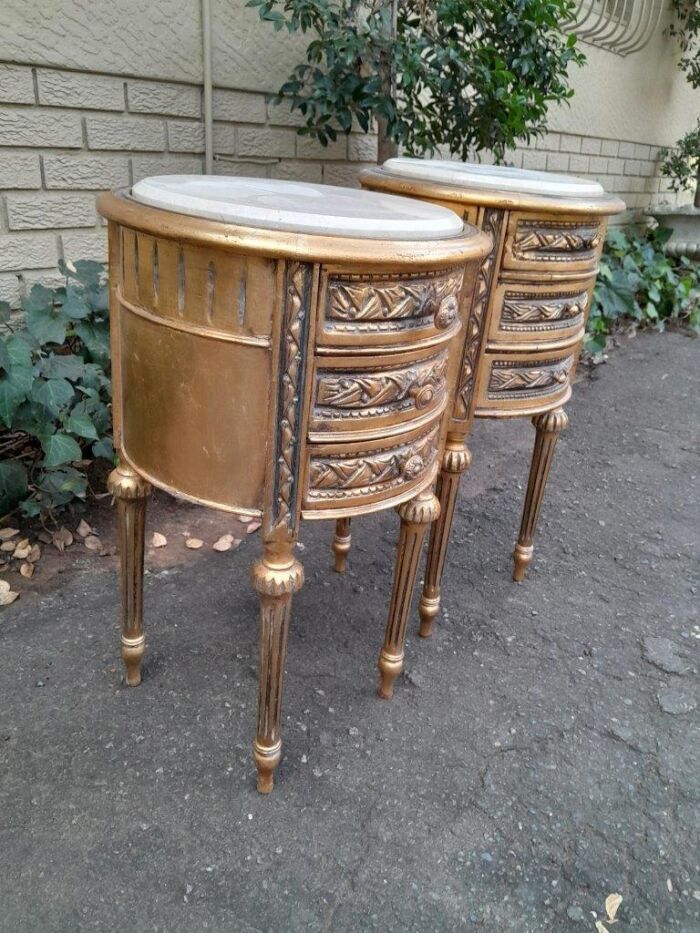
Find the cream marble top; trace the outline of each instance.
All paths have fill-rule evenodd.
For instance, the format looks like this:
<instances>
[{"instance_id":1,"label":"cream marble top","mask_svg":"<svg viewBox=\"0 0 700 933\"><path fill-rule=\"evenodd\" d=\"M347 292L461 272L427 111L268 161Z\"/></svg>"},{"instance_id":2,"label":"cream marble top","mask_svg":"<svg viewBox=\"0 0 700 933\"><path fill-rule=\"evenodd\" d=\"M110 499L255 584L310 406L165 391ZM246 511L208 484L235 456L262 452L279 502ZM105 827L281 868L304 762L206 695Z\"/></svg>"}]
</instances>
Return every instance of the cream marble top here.
<instances>
[{"instance_id":1,"label":"cream marble top","mask_svg":"<svg viewBox=\"0 0 700 933\"><path fill-rule=\"evenodd\" d=\"M559 197L600 198L605 195L604 189L597 182L580 177L501 166L495 166L435 159L420 159L404 157L387 159L382 168L394 175L462 187Z\"/></svg>"},{"instance_id":2,"label":"cream marble top","mask_svg":"<svg viewBox=\"0 0 700 933\"><path fill-rule=\"evenodd\" d=\"M290 181L225 176L170 175L147 178L132 186L133 199L151 206L189 215L238 225L313 234L353 237L364 239L432 240L460 235L463 231L462 221L453 212L435 205L398 196L353 189Z\"/></svg>"}]
</instances>

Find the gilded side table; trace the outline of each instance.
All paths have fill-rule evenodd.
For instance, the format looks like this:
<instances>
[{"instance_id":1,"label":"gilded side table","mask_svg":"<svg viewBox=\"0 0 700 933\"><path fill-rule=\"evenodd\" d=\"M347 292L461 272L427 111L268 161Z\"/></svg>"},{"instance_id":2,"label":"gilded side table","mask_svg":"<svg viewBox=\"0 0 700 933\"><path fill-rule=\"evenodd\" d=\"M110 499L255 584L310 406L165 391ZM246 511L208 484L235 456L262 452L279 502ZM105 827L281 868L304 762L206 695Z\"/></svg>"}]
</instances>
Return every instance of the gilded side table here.
<instances>
[{"instance_id":1,"label":"gilded side table","mask_svg":"<svg viewBox=\"0 0 700 933\"><path fill-rule=\"evenodd\" d=\"M111 311L115 444L121 461L108 482L119 508L122 563L122 650L129 684L139 684L144 645L142 606L145 500L152 484L191 501L262 519L263 551L251 573L261 600L258 725L254 746L259 792L270 792L281 755L281 703L291 599L305 578L294 550L301 519L343 518L396 505L401 523L389 617L379 660L381 696L391 697L394 679L402 669L406 621L423 536L440 509L433 488L447 425L447 406L459 365L459 292L471 283L488 248L488 238L446 210L390 196L295 183L188 176L162 177L142 181L131 190L101 196L98 207L109 222Z\"/></svg>"},{"instance_id":2,"label":"gilded side table","mask_svg":"<svg viewBox=\"0 0 700 933\"><path fill-rule=\"evenodd\" d=\"M444 462L436 490L443 510L431 533L425 581L420 607L421 635L429 636L440 603L440 586L459 480L471 461L465 441L473 416L494 419L531 416L536 434L519 535L514 551L514 580L522 580L532 557L535 530L557 440L569 420L563 407L570 397L572 381L582 343L608 217L625 209L622 201L606 194L597 182L575 177L446 161L397 158L361 174L363 188L409 196L446 207L489 234L493 246L481 265L469 316L464 371L454 403Z\"/></svg>"}]
</instances>

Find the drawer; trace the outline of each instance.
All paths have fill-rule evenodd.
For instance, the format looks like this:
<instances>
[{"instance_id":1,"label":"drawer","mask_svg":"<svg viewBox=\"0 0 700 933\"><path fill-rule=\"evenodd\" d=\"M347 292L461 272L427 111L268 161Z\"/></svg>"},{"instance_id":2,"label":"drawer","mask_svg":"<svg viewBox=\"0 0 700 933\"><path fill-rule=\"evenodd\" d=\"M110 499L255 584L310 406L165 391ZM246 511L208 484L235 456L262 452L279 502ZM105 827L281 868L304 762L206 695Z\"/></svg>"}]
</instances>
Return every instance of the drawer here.
<instances>
[{"instance_id":1,"label":"drawer","mask_svg":"<svg viewBox=\"0 0 700 933\"><path fill-rule=\"evenodd\" d=\"M432 423L404 434L388 443L386 439L342 444L311 444L307 445L302 513L306 517L324 517L320 513L338 513L361 506L370 512L373 505L380 508L408 499L431 482L437 469L441 422L439 415Z\"/></svg>"},{"instance_id":2,"label":"drawer","mask_svg":"<svg viewBox=\"0 0 700 933\"><path fill-rule=\"evenodd\" d=\"M512 212L509 217L504 247L502 266L504 270L536 271L540 270L577 273L583 271L595 271L604 236L604 225L600 218L588 215L551 215L539 216L524 212Z\"/></svg>"},{"instance_id":3,"label":"drawer","mask_svg":"<svg viewBox=\"0 0 700 933\"><path fill-rule=\"evenodd\" d=\"M441 346L419 352L391 354L389 364L384 353L381 366L376 365L362 365L362 356L325 356L316 358L313 372L309 438L312 442L351 439L359 434L368 437L378 436L387 437L406 431L407 425L423 424L440 414L446 403L446 385L449 347Z\"/></svg>"},{"instance_id":4,"label":"drawer","mask_svg":"<svg viewBox=\"0 0 700 933\"><path fill-rule=\"evenodd\" d=\"M460 325L459 304L464 270L456 269L405 275L336 273L326 267L322 274L320 286L317 343L319 347L351 349L356 352L369 352L378 347L408 347L420 344L435 344L449 341Z\"/></svg>"},{"instance_id":5,"label":"drawer","mask_svg":"<svg viewBox=\"0 0 700 933\"><path fill-rule=\"evenodd\" d=\"M500 282L494 287L491 298L492 309L489 315L489 328L486 339L488 348L523 349L534 343L538 344L572 342L583 330L595 278L589 278L580 281L547 286L525 282Z\"/></svg>"},{"instance_id":6,"label":"drawer","mask_svg":"<svg viewBox=\"0 0 700 933\"><path fill-rule=\"evenodd\" d=\"M478 376L476 414L482 416L498 416L522 414L544 410L566 401L571 393L570 378L581 346L577 343L564 350L512 354L485 352Z\"/></svg>"}]
</instances>

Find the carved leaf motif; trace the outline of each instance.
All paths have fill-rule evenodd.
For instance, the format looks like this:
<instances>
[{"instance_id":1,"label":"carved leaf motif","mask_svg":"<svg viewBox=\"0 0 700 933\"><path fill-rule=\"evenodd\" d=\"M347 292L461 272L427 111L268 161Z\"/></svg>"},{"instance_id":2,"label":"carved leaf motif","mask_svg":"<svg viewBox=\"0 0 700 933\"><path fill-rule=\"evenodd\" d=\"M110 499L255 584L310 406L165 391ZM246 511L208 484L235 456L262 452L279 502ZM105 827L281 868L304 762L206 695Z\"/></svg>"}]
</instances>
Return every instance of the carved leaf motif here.
<instances>
[{"instance_id":1,"label":"carved leaf motif","mask_svg":"<svg viewBox=\"0 0 700 933\"><path fill-rule=\"evenodd\" d=\"M461 288L462 276L461 271L445 275L412 279L408 277L399 280L395 278L383 280L378 277L347 281L342 279L330 280L328 291L327 319L351 322L358 321L385 321L425 317L436 312L442 299L450 295L458 295Z\"/></svg>"},{"instance_id":2,"label":"carved leaf motif","mask_svg":"<svg viewBox=\"0 0 700 933\"><path fill-rule=\"evenodd\" d=\"M583 228L570 225L550 226L538 229L531 224L521 223L517 229L514 242L514 252L523 258L531 258L526 254L533 253L549 254L587 252L597 248L600 242L599 230L595 227L591 228Z\"/></svg>"},{"instance_id":3,"label":"carved leaf motif","mask_svg":"<svg viewBox=\"0 0 700 933\"><path fill-rule=\"evenodd\" d=\"M493 367L489 383L489 391L495 393L529 391L548 388L565 382L571 365L571 357L562 362L537 368L512 367L504 368Z\"/></svg>"},{"instance_id":4,"label":"carved leaf motif","mask_svg":"<svg viewBox=\"0 0 700 933\"><path fill-rule=\"evenodd\" d=\"M445 378L448 360L444 357L437 362L410 369L354 376L348 374L335 377L323 377L319 380L317 400L319 405L338 408L361 408L400 402L407 398L412 391L427 385L441 386Z\"/></svg>"},{"instance_id":5,"label":"carved leaf motif","mask_svg":"<svg viewBox=\"0 0 700 933\"><path fill-rule=\"evenodd\" d=\"M381 451L351 458L314 458L311 463L310 482L312 490L335 490L358 489L371 485L385 483L403 477L405 468L411 467L409 479L418 474L415 468L418 458L425 466L433 460L437 427L411 444L387 451Z\"/></svg>"},{"instance_id":6,"label":"carved leaf motif","mask_svg":"<svg viewBox=\"0 0 700 933\"><path fill-rule=\"evenodd\" d=\"M571 295L545 300L536 297L531 299L525 298L513 298L507 293L504 303L501 319L504 323L522 324L527 323L543 323L563 321L576 317L586 309L588 302L588 294L584 292L577 295Z\"/></svg>"},{"instance_id":7,"label":"carved leaf motif","mask_svg":"<svg viewBox=\"0 0 700 933\"><path fill-rule=\"evenodd\" d=\"M453 410L453 419L464 421L468 418L474 389L476 365L482 340L486 309L494 273L495 262L503 217L503 212L496 210L486 210L482 229L492 237L492 249L481 263L477 280L476 290L467 324L464 352L458 389Z\"/></svg>"}]
</instances>

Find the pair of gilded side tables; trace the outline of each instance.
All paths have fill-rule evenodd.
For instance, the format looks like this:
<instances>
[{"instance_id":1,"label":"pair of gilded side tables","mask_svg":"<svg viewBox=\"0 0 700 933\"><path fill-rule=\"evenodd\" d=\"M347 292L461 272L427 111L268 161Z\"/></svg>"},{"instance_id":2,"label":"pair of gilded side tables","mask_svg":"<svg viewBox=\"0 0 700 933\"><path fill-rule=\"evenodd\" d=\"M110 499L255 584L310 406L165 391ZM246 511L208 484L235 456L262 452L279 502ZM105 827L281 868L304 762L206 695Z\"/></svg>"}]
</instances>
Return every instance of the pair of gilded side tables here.
<instances>
[{"instance_id":1,"label":"pair of gilded side tables","mask_svg":"<svg viewBox=\"0 0 700 933\"><path fill-rule=\"evenodd\" d=\"M109 222L115 444L121 461L109 480L119 511L122 564L122 650L129 685L138 684L145 641L142 622L145 501L152 484L198 503L262 518L263 554L253 567L253 582L261 597L258 724L253 748L260 792L270 792L281 755L281 704L291 597L303 584L303 570L294 552L301 519L336 518L336 559L348 552L350 517L396 505L401 522L389 614L379 660L380 696L389 697L402 666L406 627L424 534L432 523L430 555L421 607L422 633L426 635L439 603L439 585L459 478L470 460L464 441L474 412L472 399L495 399L493 410L502 411L499 376L482 379L482 371L499 372L513 362L497 341L487 343L484 366L479 364L496 266L508 249L523 252L523 236L516 220L509 240L505 208L465 207L459 197L436 197L433 189L405 191L414 197L257 180L168 176L142 181L131 191L101 196L100 209ZM532 354L550 385L545 402L561 405L571 391L568 384L577 348L572 341ZM587 266L579 294L592 287L605 210L591 208L599 238L580 248L576 237L589 234L590 218L565 216L556 229ZM365 185L421 187L401 174L414 159L364 178ZM518 301L533 304L539 285L530 276ZM579 340L586 307L566 334ZM554 255L564 248L547 239ZM519 378L526 365L511 366ZM507 274L495 279L507 289Z\"/></svg>"}]
</instances>

